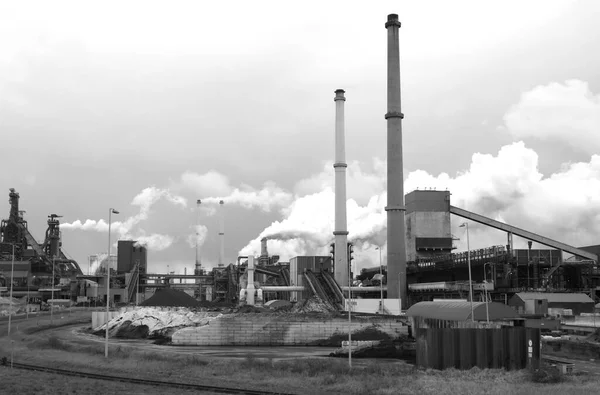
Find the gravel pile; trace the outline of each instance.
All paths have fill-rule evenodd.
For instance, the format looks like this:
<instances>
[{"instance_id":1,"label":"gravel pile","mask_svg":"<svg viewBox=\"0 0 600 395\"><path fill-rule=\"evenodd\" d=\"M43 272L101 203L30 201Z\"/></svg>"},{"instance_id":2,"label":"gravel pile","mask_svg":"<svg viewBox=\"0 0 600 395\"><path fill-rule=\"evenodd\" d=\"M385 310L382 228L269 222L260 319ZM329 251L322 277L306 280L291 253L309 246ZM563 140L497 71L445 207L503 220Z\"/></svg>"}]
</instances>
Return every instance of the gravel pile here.
<instances>
[{"instance_id":1,"label":"gravel pile","mask_svg":"<svg viewBox=\"0 0 600 395\"><path fill-rule=\"evenodd\" d=\"M339 313L331 304L325 303L318 299L313 296L296 305L291 309L291 312L296 314L301 313L323 313L327 314L338 315Z\"/></svg>"},{"instance_id":2,"label":"gravel pile","mask_svg":"<svg viewBox=\"0 0 600 395\"><path fill-rule=\"evenodd\" d=\"M156 291L153 296L141 303L140 306L149 306L172 307L200 307L201 303L185 292L168 288L163 288Z\"/></svg>"}]
</instances>

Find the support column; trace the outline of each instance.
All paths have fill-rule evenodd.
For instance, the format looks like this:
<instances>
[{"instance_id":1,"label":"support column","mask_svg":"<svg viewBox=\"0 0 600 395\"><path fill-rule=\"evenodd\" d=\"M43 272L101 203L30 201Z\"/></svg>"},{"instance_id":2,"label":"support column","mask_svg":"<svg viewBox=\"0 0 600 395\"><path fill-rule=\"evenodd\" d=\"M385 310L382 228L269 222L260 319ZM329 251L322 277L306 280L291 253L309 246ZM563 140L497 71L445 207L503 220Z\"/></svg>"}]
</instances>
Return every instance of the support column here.
<instances>
[{"instance_id":1,"label":"support column","mask_svg":"<svg viewBox=\"0 0 600 395\"><path fill-rule=\"evenodd\" d=\"M387 175L388 179L387 208L387 251L388 275L387 294L389 298L400 298L402 310L407 308L406 259L405 214L403 176L402 120L404 116L401 110L399 51L399 29L401 25L396 14L390 14L385 25L388 37L387 42L388 65L387 78L387 112L385 116L387 123Z\"/></svg>"},{"instance_id":2,"label":"support column","mask_svg":"<svg viewBox=\"0 0 600 395\"><path fill-rule=\"evenodd\" d=\"M247 271L247 282L246 303L249 305L255 305L255 297L254 274L254 256L250 255L248 256Z\"/></svg>"}]
</instances>

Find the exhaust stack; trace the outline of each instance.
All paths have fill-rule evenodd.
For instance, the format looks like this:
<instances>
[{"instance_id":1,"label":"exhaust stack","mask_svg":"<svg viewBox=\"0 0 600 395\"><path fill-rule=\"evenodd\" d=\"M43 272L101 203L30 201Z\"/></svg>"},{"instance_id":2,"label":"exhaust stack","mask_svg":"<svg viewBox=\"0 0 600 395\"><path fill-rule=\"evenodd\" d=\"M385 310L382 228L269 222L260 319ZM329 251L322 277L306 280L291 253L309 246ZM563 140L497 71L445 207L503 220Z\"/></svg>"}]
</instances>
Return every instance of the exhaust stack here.
<instances>
[{"instance_id":1,"label":"exhaust stack","mask_svg":"<svg viewBox=\"0 0 600 395\"><path fill-rule=\"evenodd\" d=\"M405 309L407 305L406 266L405 215L403 178L402 120L404 116L401 111L399 48L399 29L401 25L396 14L389 14L385 26L387 30L388 57L387 84L387 112L385 116L387 123L387 149L388 153L387 164L388 189L387 194L387 205L385 209L387 213L387 252L388 274L387 292L388 298L400 298L401 308Z\"/></svg>"},{"instance_id":2,"label":"exhaust stack","mask_svg":"<svg viewBox=\"0 0 600 395\"><path fill-rule=\"evenodd\" d=\"M196 239L196 253L195 266L195 270L194 274L196 275L200 275L201 271L201 259L199 249L199 235L198 231L199 221L200 210L201 200L197 200L197 209L198 215L197 213L196 233L195 231ZM196 283L200 283L199 279L197 279Z\"/></svg>"},{"instance_id":3,"label":"exhaust stack","mask_svg":"<svg viewBox=\"0 0 600 395\"><path fill-rule=\"evenodd\" d=\"M220 246L220 251L218 264L220 266L224 265L225 257L224 259L225 252L225 248L224 244L225 240L224 223L224 208L223 210L224 201L220 199L219 203L220 207L220 228L219 232Z\"/></svg>"},{"instance_id":4,"label":"exhaust stack","mask_svg":"<svg viewBox=\"0 0 600 395\"><path fill-rule=\"evenodd\" d=\"M259 260L259 264L264 265L266 265L265 266L269 264L269 258L267 246L267 240L269 240L265 237L261 239L261 254Z\"/></svg>"},{"instance_id":5,"label":"exhaust stack","mask_svg":"<svg viewBox=\"0 0 600 395\"><path fill-rule=\"evenodd\" d=\"M347 165L345 161L345 124L344 103L345 101L344 90L340 89L334 91L336 95L334 99L336 105L335 126L335 162L333 166L335 173L335 229L333 233L335 238L334 267L334 277L338 284L343 285L348 284L349 277L347 241L348 236L347 225L346 196L346 171Z\"/></svg>"}]
</instances>

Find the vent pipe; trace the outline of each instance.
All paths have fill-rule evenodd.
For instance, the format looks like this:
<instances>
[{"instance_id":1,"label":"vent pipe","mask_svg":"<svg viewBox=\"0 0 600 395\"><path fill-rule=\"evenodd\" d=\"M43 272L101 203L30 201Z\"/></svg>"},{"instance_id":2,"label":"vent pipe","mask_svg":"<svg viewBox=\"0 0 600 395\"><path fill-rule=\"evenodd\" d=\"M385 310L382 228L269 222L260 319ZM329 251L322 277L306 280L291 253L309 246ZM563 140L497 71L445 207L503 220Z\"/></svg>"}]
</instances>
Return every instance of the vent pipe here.
<instances>
[{"instance_id":1,"label":"vent pipe","mask_svg":"<svg viewBox=\"0 0 600 395\"><path fill-rule=\"evenodd\" d=\"M385 26L387 30L387 67L387 112L385 116L387 123L387 150L388 154L387 161L387 205L385 209L387 213L387 252L388 274L387 292L389 298L399 298L402 310L407 308L406 266L405 214L403 176L402 120L404 116L401 111L400 78L399 51L399 29L401 25L396 14L389 14Z\"/></svg>"}]
</instances>

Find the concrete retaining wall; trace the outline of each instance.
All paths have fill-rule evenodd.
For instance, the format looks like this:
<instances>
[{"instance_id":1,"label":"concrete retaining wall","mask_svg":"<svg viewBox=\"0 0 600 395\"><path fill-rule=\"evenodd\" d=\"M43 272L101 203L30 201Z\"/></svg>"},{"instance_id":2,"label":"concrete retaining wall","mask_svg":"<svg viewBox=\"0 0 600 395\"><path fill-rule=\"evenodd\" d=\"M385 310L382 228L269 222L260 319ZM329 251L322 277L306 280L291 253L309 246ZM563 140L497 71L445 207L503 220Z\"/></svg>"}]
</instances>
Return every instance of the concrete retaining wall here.
<instances>
[{"instance_id":1,"label":"concrete retaining wall","mask_svg":"<svg viewBox=\"0 0 600 395\"><path fill-rule=\"evenodd\" d=\"M212 321L207 325L199 327L181 329L172 335L172 343L176 345L247 345L260 346L289 345L321 345L340 346L342 340L347 340L349 323L347 319L341 318L294 316L273 316L261 314L246 314L248 315L224 316ZM371 340L394 339L409 332L406 327L396 318L373 317L352 318L351 329L357 340Z\"/></svg>"}]
</instances>

